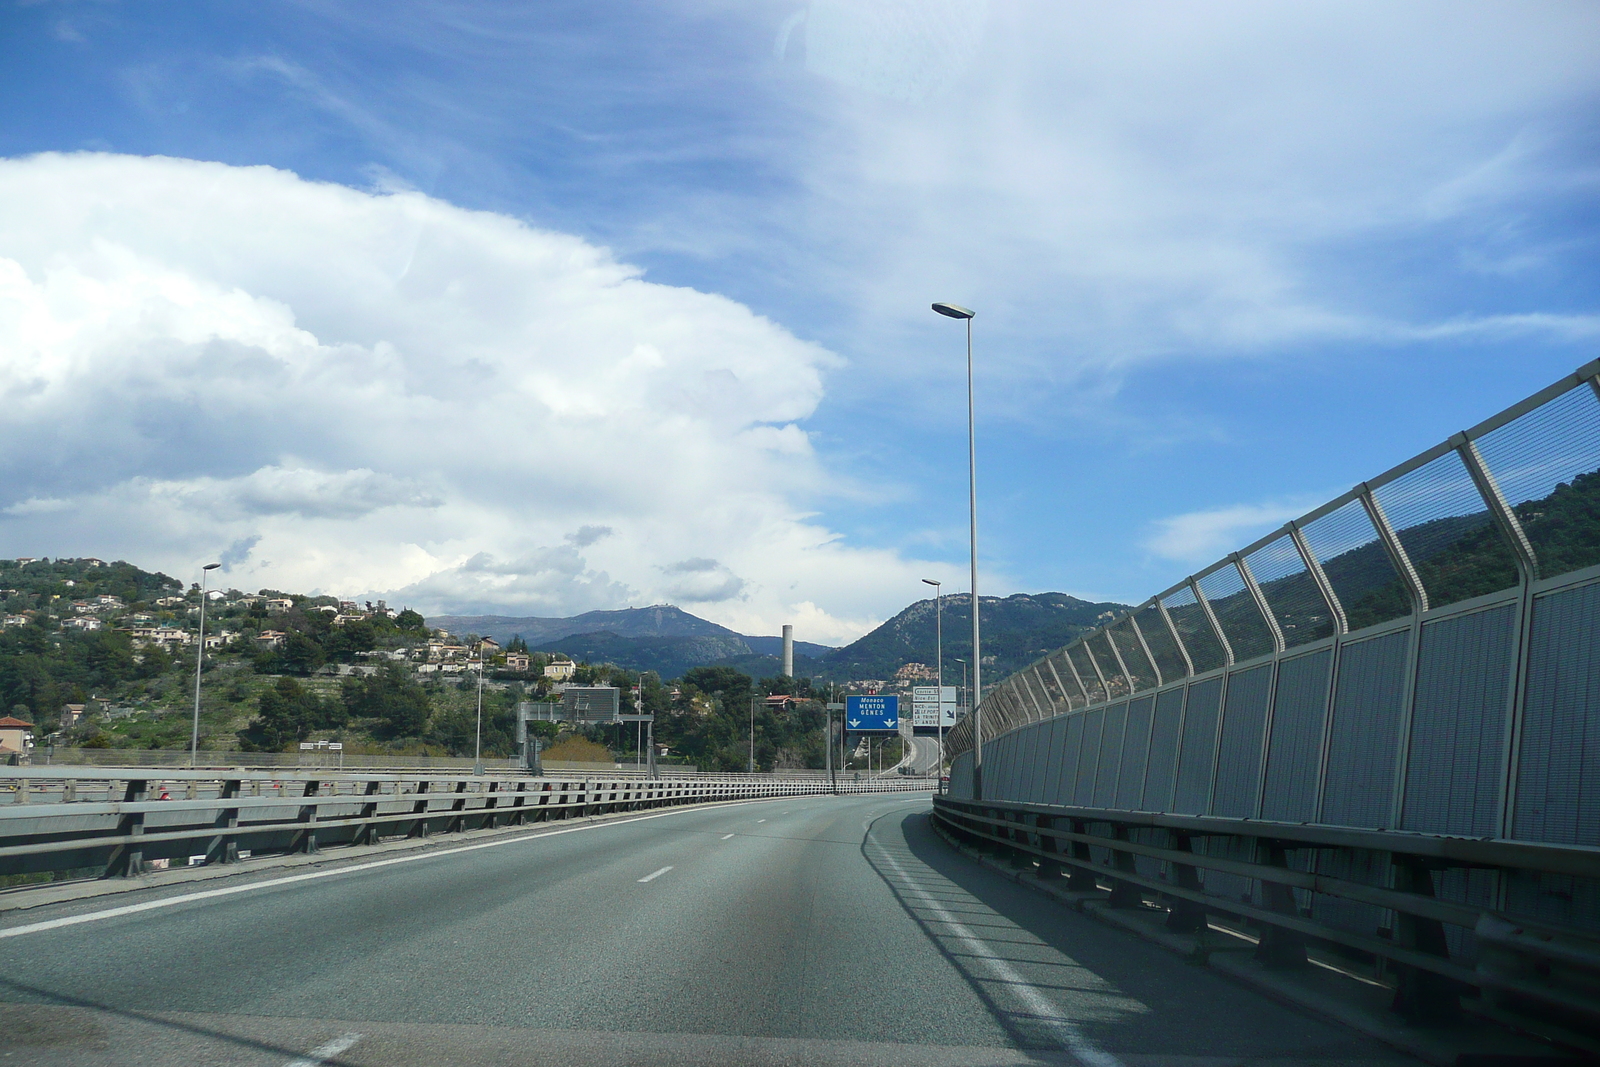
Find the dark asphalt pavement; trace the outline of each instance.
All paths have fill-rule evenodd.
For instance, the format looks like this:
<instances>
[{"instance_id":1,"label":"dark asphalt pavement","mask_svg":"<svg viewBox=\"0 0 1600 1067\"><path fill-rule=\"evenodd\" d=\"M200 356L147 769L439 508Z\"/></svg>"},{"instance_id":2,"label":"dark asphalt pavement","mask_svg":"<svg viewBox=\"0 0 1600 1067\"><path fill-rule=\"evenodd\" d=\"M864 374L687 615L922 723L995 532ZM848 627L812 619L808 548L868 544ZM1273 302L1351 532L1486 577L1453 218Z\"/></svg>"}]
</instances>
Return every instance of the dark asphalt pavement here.
<instances>
[{"instance_id":1,"label":"dark asphalt pavement","mask_svg":"<svg viewBox=\"0 0 1600 1067\"><path fill-rule=\"evenodd\" d=\"M692 809L592 825L549 836L477 837L491 846L335 860L312 872L261 871L223 880L8 913L0 921L0 1062L39 1064L373 1065L586 1064L962 1064L1083 1063L1096 1065L1411 1064L1355 1033L1314 1019L1010 883L954 852L928 829L926 794L792 799ZM44 929L38 925L197 895L194 899Z\"/></svg>"}]
</instances>

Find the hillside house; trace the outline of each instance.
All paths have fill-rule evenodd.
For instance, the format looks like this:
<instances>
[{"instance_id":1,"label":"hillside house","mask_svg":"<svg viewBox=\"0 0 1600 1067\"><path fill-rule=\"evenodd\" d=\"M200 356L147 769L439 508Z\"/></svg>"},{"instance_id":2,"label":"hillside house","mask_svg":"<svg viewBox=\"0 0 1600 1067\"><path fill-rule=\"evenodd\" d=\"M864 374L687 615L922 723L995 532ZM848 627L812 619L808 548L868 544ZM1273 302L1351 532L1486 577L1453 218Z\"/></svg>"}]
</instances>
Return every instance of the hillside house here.
<instances>
[{"instance_id":1,"label":"hillside house","mask_svg":"<svg viewBox=\"0 0 1600 1067\"><path fill-rule=\"evenodd\" d=\"M34 736L32 732L35 724L8 715L0 719L0 758L8 759L12 757L26 758L30 754L33 747Z\"/></svg>"},{"instance_id":2,"label":"hillside house","mask_svg":"<svg viewBox=\"0 0 1600 1067\"><path fill-rule=\"evenodd\" d=\"M557 681L569 681L575 676L576 664L569 660L549 662L543 669L544 677Z\"/></svg>"},{"instance_id":3,"label":"hillside house","mask_svg":"<svg viewBox=\"0 0 1600 1067\"><path fill-rule=\"evenodd\" d=\"M101 630L104 624L100 619L93 616L84 616L67 619L63 625L63 629L73 629L82 632L91 632Z\"/></svg>"},{"instance_id":4,"label":"hillside house","mask_svg":"<svg viewBox=\"0 0 1600 1067\"><path fill-rule=\"evenodd\" d=\"M511 652L505 655L505 666L508 671L525 672L531 668L531 657L525 653Z\"/></svg>"},{"instance_id":5,"label":"hillside house","mask_svg":"<svg viewBox=\"0 0 1600 1067\"><path fill-rule=\"evenodd\" d=\"M30 621L29 616L18 614L9 614L4 616L3 623L3 627L8 628L28 625Z\"/></svg>"},{"instance_id":6,"label":"hillside house","mask_svg":"<svg viewBox=\"0 0 1600 1067\"><path fill-rule=\"evenodd\" d=\"M287 636L285 632L273 630L266 630L257 635L256 641L263 648L278 648L284 646Z\"/></svg>"},{"instance_id":7,"label":"hillside house","mask_svg":"<svg viewBox=\"0 0 1600 1067\"><path fill-rule=\"evenodd\" d=\"M285 613L291 610L294 606L291 598L267 598L264 602L265 609L270 614L276 614Z\"/></svg>"}]
</instances>

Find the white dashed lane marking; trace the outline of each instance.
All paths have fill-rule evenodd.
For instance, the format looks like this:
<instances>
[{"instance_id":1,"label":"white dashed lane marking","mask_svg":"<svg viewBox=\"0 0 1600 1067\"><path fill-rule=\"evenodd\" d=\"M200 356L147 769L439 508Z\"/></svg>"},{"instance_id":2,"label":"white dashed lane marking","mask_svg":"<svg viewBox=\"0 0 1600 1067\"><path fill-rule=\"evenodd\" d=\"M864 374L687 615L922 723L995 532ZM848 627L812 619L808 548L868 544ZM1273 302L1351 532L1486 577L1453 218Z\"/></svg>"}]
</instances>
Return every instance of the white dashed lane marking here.
<instances>
[{"instance_id":1,"label":"white dashed lane marking","mask_svg":"<svg viewBox=\"0 0 1600 1067\"><path fill-rule=\"evenodd\" d=\"M661 876L673 869L675 869L670 865L661 868L644 877L637 880L640 883L648 883Z\"/></svg>"}]
</instances>

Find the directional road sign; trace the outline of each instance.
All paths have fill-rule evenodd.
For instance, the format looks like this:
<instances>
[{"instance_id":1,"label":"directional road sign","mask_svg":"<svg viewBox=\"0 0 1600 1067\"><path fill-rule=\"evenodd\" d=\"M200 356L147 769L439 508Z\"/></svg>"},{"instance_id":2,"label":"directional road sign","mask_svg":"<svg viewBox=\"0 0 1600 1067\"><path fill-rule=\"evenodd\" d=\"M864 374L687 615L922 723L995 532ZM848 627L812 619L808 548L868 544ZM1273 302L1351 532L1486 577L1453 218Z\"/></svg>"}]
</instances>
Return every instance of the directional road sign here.
<instances>
[{"instance_id":1,"label":"directional road sign","mask_svg":"<svg viewBox=\"0 0 1600 1067\"><path fill-rule=\"evenodd\" d=\"M895 695L874 695L870 696L847 696L844 720L849 732L896 732L899 726L899 697Z\"/></svg>"}]
</instances>

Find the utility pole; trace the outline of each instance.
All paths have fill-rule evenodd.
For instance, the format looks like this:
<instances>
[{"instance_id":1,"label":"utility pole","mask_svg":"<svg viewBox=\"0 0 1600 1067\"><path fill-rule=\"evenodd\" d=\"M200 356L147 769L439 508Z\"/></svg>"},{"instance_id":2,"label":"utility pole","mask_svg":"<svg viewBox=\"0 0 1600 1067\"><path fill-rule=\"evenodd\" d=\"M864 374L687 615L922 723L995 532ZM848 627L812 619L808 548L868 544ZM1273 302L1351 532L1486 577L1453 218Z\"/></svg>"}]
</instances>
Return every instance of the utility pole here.
<instances>
[{"instance_id":1,"label":"utility pole","mask_svg":"<svg viewBox=\"0 0 1600 1067\"><path fill-rule=\"evenodd\" d=\"M756 769L754 751L754 725L757 696L753 694L750 702L749 767L749 773L754 774Z\"/></svg>"},{"instance_id":2,"label":"utility pole","mask_svg":"<svg viewBox=\"0 0 1600 1067\"><path fill-rule=\"evenodd\" d=\"M205 639L205 611L207 595L206 582L209 571L219 568L221 563L212 563L203 567L200 588L199 631L195 676L195 687L190 762L190 769L196 768L197 758L199 719L201 702L201 680Z\"/></svg>"}]
</instances>

